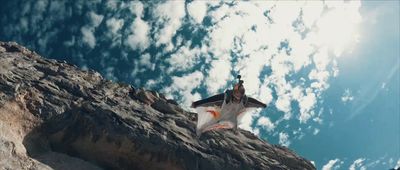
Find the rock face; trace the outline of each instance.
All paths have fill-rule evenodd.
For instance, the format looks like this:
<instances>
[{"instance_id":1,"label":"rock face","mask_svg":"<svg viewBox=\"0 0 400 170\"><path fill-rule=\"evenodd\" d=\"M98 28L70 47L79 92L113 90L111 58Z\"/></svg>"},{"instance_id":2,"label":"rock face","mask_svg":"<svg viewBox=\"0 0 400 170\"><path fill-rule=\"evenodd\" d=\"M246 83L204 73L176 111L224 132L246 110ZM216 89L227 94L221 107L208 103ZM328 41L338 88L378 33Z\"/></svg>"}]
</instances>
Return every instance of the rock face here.
<instances>
[{"instance_id":1,"label":"rock face","mask_svg":"<svg viewBox=\"0 0 400 170\"><path fill-rule=\"evenodd\" d=\"M172 170L189 169L193 170L204 169L316 169L310 162L298 156L287 148L273 145L259 139L251 133L241 130L236 134L229 130L205 133L199 140L195 135L196 114L183 110L175 101L166 99L163 95L156 92L142 89L136 89L126 84L116 83L103 79L99 73L92 71L83 71L76 67L67 63L43 58L38 55L15 43L0 42L0 167L7 169L165 169Z\"/></svg>"}]
</instances>

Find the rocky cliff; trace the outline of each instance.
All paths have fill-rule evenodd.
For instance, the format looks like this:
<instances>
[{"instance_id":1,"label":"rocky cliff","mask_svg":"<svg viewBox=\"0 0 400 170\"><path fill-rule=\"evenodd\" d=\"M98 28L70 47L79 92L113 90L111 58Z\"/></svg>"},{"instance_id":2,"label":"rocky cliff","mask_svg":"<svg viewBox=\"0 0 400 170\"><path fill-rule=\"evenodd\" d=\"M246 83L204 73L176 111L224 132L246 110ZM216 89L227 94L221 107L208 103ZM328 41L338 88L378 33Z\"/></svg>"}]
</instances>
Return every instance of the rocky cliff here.
<instances>
[{"instance_id":1,"label":"rocky cliff","mask_svg":"<svg viewBox=\"0 0 400 170\"><path fill-rule=\"evenodd\" d=\"M168 100L160 93L135 88L126 84L113 82L103 79L99 73L92 71L83 71L76 67L67 63L43 58L37 54L15 43L0 42L0 168L6 169L172 169L295 169L315 169L313 165L307 160L298 156L287 148L270 144L261 140L249 132L241 130L236 135L230 130L206 133L198 140L195 135L196 114L183 110L174 100Z\"/></svg>"}]
</instances>

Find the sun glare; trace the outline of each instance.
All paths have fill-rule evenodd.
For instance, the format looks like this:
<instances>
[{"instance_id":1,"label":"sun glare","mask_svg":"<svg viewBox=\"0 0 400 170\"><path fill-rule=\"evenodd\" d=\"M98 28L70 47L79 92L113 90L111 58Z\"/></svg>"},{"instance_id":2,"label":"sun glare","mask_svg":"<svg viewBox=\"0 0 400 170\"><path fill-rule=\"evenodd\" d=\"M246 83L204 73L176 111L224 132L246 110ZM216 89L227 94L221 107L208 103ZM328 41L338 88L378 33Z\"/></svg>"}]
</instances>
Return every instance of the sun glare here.
<instances>
[{"instance_id":1,"label":"sun glare","mask_svg":"<svg viewBox=\"0 0 400 170\"><path fill-rule=\"evenodd\" d=\"M316 33L317 41L323 46L325 46L332 50L337 57L341 55L345 50L351 51L358 40L359 34L358 30L358 26L361 21L361 16L356 12L350 8L354 8L355 4L350 6L339 6L333 9L326 12L320 19L316 24L317 30L316 28Z\"/></svg>"}]
</instances>

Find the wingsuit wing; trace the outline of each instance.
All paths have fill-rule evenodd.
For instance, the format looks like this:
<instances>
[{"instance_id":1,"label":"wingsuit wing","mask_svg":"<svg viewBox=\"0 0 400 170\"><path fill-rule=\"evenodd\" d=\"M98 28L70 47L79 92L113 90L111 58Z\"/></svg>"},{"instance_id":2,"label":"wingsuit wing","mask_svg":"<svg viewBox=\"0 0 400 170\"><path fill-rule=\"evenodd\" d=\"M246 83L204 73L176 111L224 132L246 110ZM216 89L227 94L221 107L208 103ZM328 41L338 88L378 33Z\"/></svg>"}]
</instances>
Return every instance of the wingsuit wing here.
<instances>
[{"instance_id":1,"label":"wingsuit wing","mask_svg":"<svg viewBox=\"0 0 400 170\"><path fill-rule=\"evenodd\" d=\"M196 131L197 135L200 136L203 132L216 129L227 128L232 128L234 124L227 120L221 118L224 116L221 112L221 108L218 106L208 106L206 107L197 107L196 110L198 115Z\"/></svg>"},{"instance_id":2,"label":"wingsuit wing","mask_svg":"<svg viewBox=\"0 0 400 170\"><path fill-rule=\"evenodd\" d=\"M266 106L267 105L251 97L247 97L247 101L245 105L246 108L265 108Z\"/></svg>"},{"instance_id":3,"label":"wingsuit wing","mask_svg":"<svg viewBox=\"0 0 400 170\"><path fill-rule=\"evenodd\" d=\"M198 114L197 125L196 132L199 137L203 132L211 130L237 128L237 115L229 111L221 112L222 105L225 100L225 95L227 94L227 100L229 100L229 90L228 93L223 93L201 100L192 103L192 107L195 108ZM265 108L267 105L253 98L245 96L242 101L245 107L244 109L237 114L245 112L249 109L256 108Z\"/></svg>"},{"instance_id":4,"label":"wingsuit wing","mask_svg":"<svg viewBox=\"0 0 400 170\"><path fill-rule=\"evenodd\" d=\"M215 95L208 98L193 102L191 107L194 108L200 107L217 106L221 107L223 103L224 99L224 93L220 93L222 94Z\"/></svg>"},{"instance_id":5,"label":"wingsuit wing","mask_svg":"<svg viewBox=\"0 0 400 170\"><path fill-rule=\"evenodd\" d=\"M219 122L221 117L223 116L221 112L221 108L225 98L225 93L220 93L222 94L215 95L205 99L193 102L192 104L192 108L196 108L198 115L196 132L199 137L201 133L202 133L209 130L223 128L227 128L231 127L229 123L230 122Z\"/></svg>"}]
</instances>

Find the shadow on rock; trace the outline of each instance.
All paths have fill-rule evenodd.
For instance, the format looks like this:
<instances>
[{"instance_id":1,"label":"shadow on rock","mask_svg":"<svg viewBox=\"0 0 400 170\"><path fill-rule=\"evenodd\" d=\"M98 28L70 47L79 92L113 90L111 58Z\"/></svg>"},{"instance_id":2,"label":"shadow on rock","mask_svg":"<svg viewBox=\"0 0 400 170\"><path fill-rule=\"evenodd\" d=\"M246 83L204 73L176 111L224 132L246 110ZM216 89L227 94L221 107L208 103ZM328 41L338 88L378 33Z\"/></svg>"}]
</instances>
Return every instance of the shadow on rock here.
<instances>
[{"instance_id":1,"label":"shadow on rock","mask_svg":"<svg viewBox=\"0 0 400 170\"><path fill-rule=\"evenodd\" d=\"M35 160L48 166L53 169L62 170L68 170L72 169L79 170L97 170L102 169L95 165L96 164L91 163L79 158L71 156L67 154L55 151L54 151L49 142L47 136L43 132L43 127L38 127L26 135L23 140L23 145L25 146L28 156Z\"/></svg>"}]
</instances>

